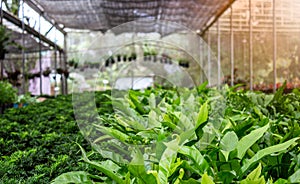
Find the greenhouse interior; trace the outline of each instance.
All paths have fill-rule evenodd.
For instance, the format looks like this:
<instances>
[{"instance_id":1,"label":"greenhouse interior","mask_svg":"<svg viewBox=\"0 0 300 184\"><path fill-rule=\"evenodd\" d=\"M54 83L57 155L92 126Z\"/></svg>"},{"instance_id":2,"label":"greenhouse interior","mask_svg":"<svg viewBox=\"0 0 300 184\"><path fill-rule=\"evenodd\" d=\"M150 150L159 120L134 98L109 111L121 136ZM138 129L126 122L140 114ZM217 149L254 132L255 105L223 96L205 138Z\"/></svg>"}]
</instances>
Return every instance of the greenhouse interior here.
<instances>
[{"instance_id":1,"label":"greenhouse interior","mask_svg":"<svg viewBox=\"0 0 300 184\"><path fill-rule=\"evenodd\" d=\"M1 0L0 24L0 183L6 184L25 183L49 183L53 184L86 183L149 184L191 184L238 183L277 184L300 183L300 71L300 0L294 0L136 0Z\"/></svg>"}]
</instances>

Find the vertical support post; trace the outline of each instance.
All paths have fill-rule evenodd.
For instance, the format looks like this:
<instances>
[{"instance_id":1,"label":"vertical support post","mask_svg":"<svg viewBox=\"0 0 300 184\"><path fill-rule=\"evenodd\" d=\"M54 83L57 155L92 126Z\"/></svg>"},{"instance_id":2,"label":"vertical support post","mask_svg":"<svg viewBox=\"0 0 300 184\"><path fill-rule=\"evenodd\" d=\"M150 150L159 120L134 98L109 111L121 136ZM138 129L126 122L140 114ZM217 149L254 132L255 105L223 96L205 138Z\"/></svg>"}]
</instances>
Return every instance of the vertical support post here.
<instances>
[{"instance_id":1,"label":"vertical support post","mask_svg":"<svg viewBox=\"0 0 300 184\"><path fill-rule=\"evenodd\" d=\"M25 44L25 31L24 16L24 0L22 2L22 46L23 44L22 51L22 86L21 84L22 88L22 94L25 94L26 90L25 88L26 84L25 73L25 52L24 48Z\"/></svg>"},{"instance_id":2,"label":"vertical support post","mask_svg":"<svg viewBox=\"0 0 300 184\"><path fill-rule=\"evenodd\" d=\"M0 25L2 25L3 19L3 0L1 0L0 9Z\"/></svg>"},{"instance_id":3,"label":"vertical support post","mask_svg":"<svg viewBox=\"0 0 300 184\"><path fill-rule=\"evenodd\" d=\"M67 70L67 34L68 33L64 34L64 58L63 65L64 65L63 67L66 72ZM66 78L65 74L63 74L64 78L64 93L65 95L68 94L68 90L67 77Z\"/></svg>"},{"instance_id":4,"label":"vertical support post","mask_svg":"<svg viewBox=\"0 0 300 184\"><path fill-rule=\"evenodd\" d=\"M3 80L4 76L3 77L4 73L3 75L4 72L3 69L4 65L3 67L4 64L3 59L0 59L0 80ZM1 2L0 7L1 5L0 14L1 12L0 17L1 15L0 20L0 25L2 25L3 17L3 12L2 8L3 4L3 0L1 0Z\"/></svg>"},{"instance_id":5,"label":"vertical support post","mask_svg":"<svg viewBox=\"0 0 300 184\"><path fill-rule=\"evenodd\" d=\"M276 81L277 76L276 65L277 49L277 42L276 25L276 0L273 0L273 84L274 82L273 87L273 91L275 94L276 90L276 85L277 81Z\"/></svg>"},{"instance_id":6,"label":"vertical support post","mask_svg":"<svg viewBox=\"0 0 300 184\"><path fill-rule=\"evenodd\" d=\"M3 78L3 72L4 74L3 70L4 66L2 65L4 64L3 59L0 59L0 80L3 80L4 76ZM1 2L0 7L1 5L0 10L0 24L2 27L3 16L3 12L2 8L3 0L1 0Z\"/></svg>"},{"instance_id":7,"label":"vertical support post","mask_svg":"<svg viewBox=\"0 0 300 184\"><path fill-rule=\"evenodd\" d=\"M221 83L221 41L220 28L220 24L218 19L217 22L217 48L218 46L217 51L217 69L218 75L217 73L218 79L217 78L218 82L217 80L218 85L218 89L220 87Z\"/></svg>"},{"instance_id":8,"label":"vertical support post","mask_svg":"<svg viewBox=\"0 0 300 184\"><path fill-rule=\"evenodd\" d=\"M234 86L235 75L234 70L235 66L234 65L234 40L233 23L233 8L231 4L230 11L230 53L231 69L231 86Z\"/></svg>"},{"instance_id":9,"label":"vertical support post","mask_svg":"<svg viewBox=\"0 0 300 184\"><path fill-rule=\"evenodd\" d=\"M207 50L208 67L207 71L208 69L207 73L208 77L207 76L208 82L208 86L211 86L211 53L210 49L211 39L210 31L208 28L207 32L208 36L207 40L208 39L207 43L208 41Z\"/></svg>"},{"instance_id":10,"label":"vertical support post","mask_svg":"<svg viewBox=\"0 0 300 184\"><path fill-rule=\"evenodd\" d=\"M59 53L59 65L62 70L63 66L62 68L63 64L63 62L62 64L63 58L62 60L63 54L61 50ZM60 91L62 95L63 93L64 86L63 81L63 77L61 73L60 82L60 86L61 84Z\"/></svg>"},{"instance_id":11,"label":"vertical support post","mask_svg":"<svg viewBox=\"0 0 300 184\"><path fill-rule=\"evenodd\" d=\"M250 82L250 89L252 92L253 88L253 35L252 18L252 2L253 1L249 0L249 66Z\"/></svg>"},{"instance_id":12,"label":"vertical support post","mask_svg":"<svg viewBox=\"0 0 300 184\"><path fill-rule=\"evenodd\" d=\"M242 39L243 47L243 69L244 77L246 77L246 75L245 75L247 71L246 72L247 63L246 65L247 61L246 52L247 47L246 49L247 41L246 37L247 36L243 35L243 41Z\"/></svg>"},{"instance_id":13,"label":"vertical support post","mask_svg":"<svg viewBox=\"0 0 300 184\"><path fill-rule=\"evenodd\" d=\"M42 81L43 74L42 67L42 55L41 51L42 53L41 48L41 15L39 15L39 62L40 78L40 95L43 95L42 84L43 86Z\"/></svg>"},{"instance_id":14,"label":"vertical support post","mask_svg":"<svg viewBox=\"0 0 300 184\"><path fill-rule=\"evenodd\" d=\"M57 45L56 44L57 44L56 29L55 30L55 47L54 50L55 48L54 52L55 50L54 55L54 72L55 77L54 80L55 78L54 82L54 86L56 91L57 83Z\"/></svg>"},{"instance_id":15,"label":"vertical support post","mask_svg":"<svg viewBox=\"0 0 300 184\"><path fill-rule=\"evenodd\" d=\"M203 54L204 56L203 49L203 41L201 37L199 38L200 42L200 49L199 47L200 53L199 52L200 58L200 66L201 72L200 79L200 83L203 83L204 81L204 66L203 59L204 61Z\"/></svg>"},{"instance_id":16,"label":"vertical support post","mask_svg":"<svg viewBox=\"0 0 300 184\"><path fill-rule=\"evenodd\" d=\"M3 71L4 65L3 67L4 64L3 59L0 59L0 79L1 81L4 77L3 74L4 72ZM2 11L3 0L1 0L1 2L0 7L1 5L0 10L0 24L2 27L3 15L3 9Z\"/></svg>"}]
</instances>

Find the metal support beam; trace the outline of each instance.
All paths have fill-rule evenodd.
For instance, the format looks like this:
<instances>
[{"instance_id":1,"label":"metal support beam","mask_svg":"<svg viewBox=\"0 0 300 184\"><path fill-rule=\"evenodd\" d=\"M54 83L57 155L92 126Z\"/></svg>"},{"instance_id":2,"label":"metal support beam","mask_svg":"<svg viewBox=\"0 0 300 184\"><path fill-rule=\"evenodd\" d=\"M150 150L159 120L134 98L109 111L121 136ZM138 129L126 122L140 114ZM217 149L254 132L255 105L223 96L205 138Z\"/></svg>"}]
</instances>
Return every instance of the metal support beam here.
<instances>
[{"instance_id":1,"label":"metal support beam","mask_svg":"<svg viewBox=\"0 0 300 184\"><path fill-rule=\"evenodd\" d=\"M3 71L4 66L3 65L4 63L2 59L0 59L0 80L2 80L4 78L3 75L4 72ZM0 7L1 5L0 10L0 25L2 25L3 17L2 4L3 6L2 2L3 4L3 0L1 0L1 2Z\"/></svg>"},{"instance_id":2,"label":"metal support beam","mask_svg":"<svg viewBox=\"0 0 300 184\"><path fill-rule=\"evenodd\" d=\"M200 79L200 83L203 83L204 81L204 76L205 78L204 73L204 56L203 58L204 52L204 48L203 50L204 44L202 38L199 38L200 42L200 49L199 47L200 53L199 52L200 60L200 66L201 72Z\"/></svg>"},{"instance_id":3,"label":"metal support beam","mask_svg":"<svg viewBox=\"0 0 300 184\"><path fill-rule=\"evenodd\" d=\"M63 53L61 52L59 52L59 66L62 70L62 64L63 58L62 60L63 56ZM64 87L62 75L61 74L60 81L60 93L63 94L63 87Z\"/></svg>"},{"instance_id":4,"label":"metal support beam","mask_svg":"<svg viewBox=\"0 0 300 184\"><path fill-rule=\"evenodd\" d=\"M25 24L25 31L39 39L40 39L45 43L49 44L50 46L55 47L55 45L56 45L58 50L63 52L63 49L57 45L46 37L42 35L40 35L38 31L35 30L29 26ZM20 28L22 28L22 21L3 10L2 13L3 11L3 18L5 18L6 19Z\"/></svg>"},{"instance_id":5,"label":"metal support beam","mask_svg":"<svg viewBox=\"0 0 300 184\"><path fill-rule=\"evenodd\" d=\"M65 71L69 70L67 68L67 58L68 60L67 55L67 41L68 35L66 34L68 33L64 34L64 59L63 63L64 65L63 67ZM65 86L64 93L65 95L68 94L68 89L67 78L64 73L64 84L65 82L64 88Z\"/></svg>"},{"instance_id":6,"label":"metal support beam","mask_svg":"<svg viewBox=\"0 0 300 184\"><path fill-rule=\"evenodd\" d=\"M54 27L54 25L52 25L49 30L45 33L45 35L46 37L49 33ZM55 43L56 43L56 42L55 41Z\"/></svg>"},{"instance_id":7,"label":"metal support beam","mask_svg":"<svg viewBox=\"0 0 300 184\"><path fill-rule=\"evenodd\" d=\"M2 25L3 17L3 10L2 12L3 8L3 0L1 0L0 9L0 25Z\"/></svg>"},{"instance_id":8,"label":"metal support beam","mask_svg":"<svg viewBox=\"0 0 300 184\"><path fill-rule=\"evenodd\" d=\"M202 38L207 30L208 31L209 28L213 25L214 25L215 22L218 21L218 20L223 14L236 0L229 0L229 2L227 6L226 6L218 12L213 20L214 21L209 22L209 25L208 22L205 24L203 25L207 25L203 28L205 29L202 29L200 34ZM210 20L211 19L207 20L210 21Z\"/></svg>"},{"instance_id":9,"label":"metal support beam","mask_svg":"<svg viewBox=\"0 0 300 184\"><path fill-rule=\"evenodd\" d=\"M26 84L25 73L26 73L25 68L25 49L26 48L22 47L22 86L21 84L22 88L22 92L20 93L24 94L26 93L26 89L25 88ZM25 31L24 16L24 0L22 3L22 45L25 45Z\"/></svg>"},{"instance_id":10,"label":"metal support beam","mask_svg":"<svg viewBox=\"0 0 300 184\"><path fill-rule=\"evenodd\" d=\"M43 73L42 68L42 55L41 51L42 53L41 48L41 33L40 33L41 29L41 22L40 20L41 16L39 16L39 35L40 35L39 42L39 62L40 78L40 95L44 94L43 93L42 86L43 85L42 82Z\"/></svg>"},{"instance_id":11,"label":"metal support beam","mask_svg":"<svg viewBox=\"0 0 300 184\"><path fill-rule=\"evenodd\" d=\"M217 22L217 69L218 75L217 73L218 78L217 80L218 84L218 88L219 88L222 82L221 79L221 37L220 28L219 19Z\"/></svg>"},{"instance_id":12,"label":"metal support beam","mask_svg":"<svg viewBox=\"0 0 300 184\"><path fill-rule=\"evenodd\" d=\"M276 90L276 85L277 81L276 81L277 76L276 65L277 49L277 41L276 24L276 0L273 0L273 84L274 82L273 87L273 91L275 94Z\"/></svg>"},{"instance_id":13,"label":"metal support beam","mask_svg":"<svg viewBox=\"0 0 300 184\"><path fill-rule=\"evenodd\" d=\"M253 32L252 28L253 30L252 23L252 2L253 1L249 0L249 66L250 82L250 89L252 92L253 88Z\"/></svg>"},{"instance_id":14,"label":"metal support beam","mask_svg":"<svg viewBox=\"0 0 300 184\"><path fill-rule=\"evenodd\" d=\"M230 54L231 70L231 86L234 86L235 75L234 70L235 67L234 62L234 36L232 20L233 18L233 8L231 5L230 10Z\"/></svg>"},{"instance_id":15,"label":"metal support beam","mask_svg":"<svg viewBox=\"0 0 300 184\"><path fill-rule=\"evenodd\" d=\"M208 33L207 40L208 44L207 47L208 67L207 72L208 78L207 76L208 82L208 86L211 86L211 52L210 48L211 40L210 30L207 30L207 35Z\"/></svg>"},{"instance_id":16,"label":"metal support beam","mask_svg":"<svg viewBox=\"0 0 300 184\"><path fill-rule=\"evenodd\" d=\"M0 80L3 80L4 76L3 77L4 74L4 70L3 72L4 68L3 70L4 66L3 67L4 63L2 59L0 59ZM0 25L2 25L3 17L3 7L2 9L3 4L3 0L1 0L1 2L0 7L1 5L0 14Z\"/></svg>"},{"instance_id":17,"label":"metal support beam","mask_svg":"<svg viewBox=\"0 0 300 184\"><path fill-rule=\"evenodd\" d=\"M57 72L57 47L55 47L54 50L54 72L55 78L54 85L56 91L57 83L57 76L56 78ZM56 35L56 30L55 33L55 44L57 40ZM56 96L56 92L55 90L55 94Z\"/></svg>"}]
</instances>

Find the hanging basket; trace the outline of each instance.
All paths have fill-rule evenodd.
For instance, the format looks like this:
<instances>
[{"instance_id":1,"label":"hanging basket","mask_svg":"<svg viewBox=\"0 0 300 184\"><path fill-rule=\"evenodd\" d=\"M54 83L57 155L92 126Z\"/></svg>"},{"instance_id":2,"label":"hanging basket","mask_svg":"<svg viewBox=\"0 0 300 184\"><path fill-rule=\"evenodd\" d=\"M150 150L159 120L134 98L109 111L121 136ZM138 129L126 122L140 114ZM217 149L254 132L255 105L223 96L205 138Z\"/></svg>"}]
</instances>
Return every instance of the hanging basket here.
<instances>
[{"instance_id":1,"label":"hanging basket","mask_svg":"<svg viewBox=\"0 0 300 184\"><path fill-rule=\"evenodd\" d=\"M56 71L58 72L56 73L61 75L63 73L63 69L59 68L58 67Z\"/></svg>"},{"instance_id":2,"label":"hanging basket","mask_svg":"<svg viewBox=\"0 0 300 184\"><path fill-rule=\"evenodd\" d=\"M44 71L43 72L43 76L48 77L50 75L51 71L52 70L46 70Z\"/></svg>"}]
</instances>

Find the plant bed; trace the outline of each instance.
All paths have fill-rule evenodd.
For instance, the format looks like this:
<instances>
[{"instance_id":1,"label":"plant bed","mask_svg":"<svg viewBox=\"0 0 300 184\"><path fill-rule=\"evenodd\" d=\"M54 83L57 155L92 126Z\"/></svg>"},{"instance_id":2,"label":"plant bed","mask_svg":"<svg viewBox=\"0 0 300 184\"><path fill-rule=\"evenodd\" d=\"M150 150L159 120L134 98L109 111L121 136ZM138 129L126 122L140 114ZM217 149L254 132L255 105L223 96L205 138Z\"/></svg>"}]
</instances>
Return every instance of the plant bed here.
<instances>
[{"instance_id":1,"label":"plant bed","mask_svg":"<svg viewBox=\"0 0 300 184\"><path fill-rule=\"evenodd\" d=\"M100 174L94 174L83 170L64 173L55 179L53 183L68 183L76 181L80 183L146 183L203 183L288 183L299 183L300 177L299 148L300 122L300 93L283 94L284 88L280 88L276 94L267 94L244 91L226 87L222 90L208 89L203 85L194 89L172 89L168 90L158 89L151 89L143 91L131 91L122 98L114 99L115 112L101 113L101 121L95 126L101 130L105 130L106 135L100 136L95 140L104 140L108 136L120 142L132 145L130 149L119 152L112 151L110 155L106 155L106 160L92 159L82 146L81 150L84 161L92 167L98 170ZM149 146L146 153L137 150L134 145L142 145ZM103 149L110 145L106 141L97 148ZM124 162L118 162L123 159L132 158L132 161ZM125 149L120 145L119 150ZM98 154L95 150L93 155Z\"/></svg>"},{"instance_id":2,"label":"plant bed","mask_svg":"<svg viewBox=\"0 0 300 184\"><path fill-rule=\"evenodd\" d=\"M80 160L81 155L80 150L76 143L80 144L87 150L91 150L89 145L80 132L74 118L73 110L71 101L72 97L70 96L59 96L55 99L48 99L43 102L31 104L25 108L13 108L6 111L0 119L0 179L0 183L6 184L25 183L35 183L39 184L43 183L48 184L56 177L65 172L77 170L84 170L95 174L95 170L91 168ZM102 103L107 100L99 95L96 103ZM92 157L102 160L96 155Z\"/></svg>"}]
</instances>

